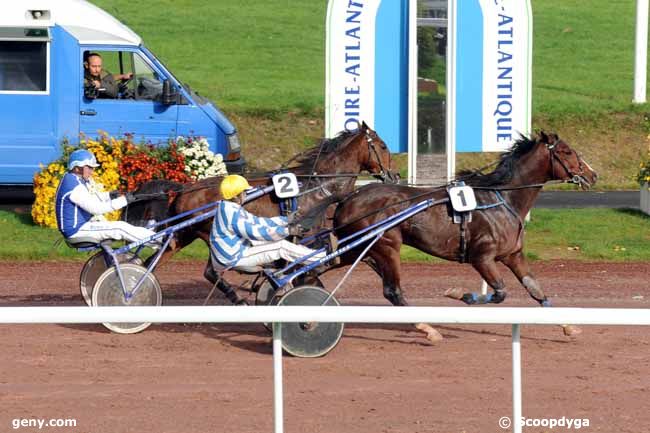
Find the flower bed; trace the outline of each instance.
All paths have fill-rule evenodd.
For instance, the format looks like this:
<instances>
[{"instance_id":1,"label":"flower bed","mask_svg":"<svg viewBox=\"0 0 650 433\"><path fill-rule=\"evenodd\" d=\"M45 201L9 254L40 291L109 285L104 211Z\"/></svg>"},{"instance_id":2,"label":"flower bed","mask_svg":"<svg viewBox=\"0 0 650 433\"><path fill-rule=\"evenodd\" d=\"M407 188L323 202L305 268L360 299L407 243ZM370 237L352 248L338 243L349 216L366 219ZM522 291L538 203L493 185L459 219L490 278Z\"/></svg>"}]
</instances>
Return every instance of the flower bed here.
<instances>
[{"instance_id":1,"label":"flower bed","mask_svg":"<svg viewBox=\"0 0 650 433\"><path fill-rule=\"evenodd\" d=\"M212 153L209 149L207 139L178 137L167 145L158 147L133 143L131 135L118 140L103 133L97 140L82 138L79 148L86 148L92 152L101 166L95 170L94 177L97 187L105 191L120 190L124 192L132 191L145 182L157 179L166 179L182 183L186 183L207 177L228 174L221 155ZM35 201L32 207L33 221L38 225L56 228L55 205L55 197L58 186L67 169L67 163L70 153L77 149L64 142L62 157L46 166L41 166L41 171L34 176ZM120 216L120 210L105 215L110 220L117 220Z\"/></svg>"},{"instance_id":2,"label":"flower bed","mask_svg":"<svg viewBox=\"0 0 650 433\"><path fill-rule=\"evenodd\" d=\"M33 177L35 199L31 214L35 224L52 228L57 228L55 213L55 198L58 185L67 171L67 163L70 153L76 149L64 142L61 158L49 164ZM118 170L118 162L122 155L123 142L102 134L97 140L83 139L80 142L81 147L86 148L92 152L101 166L96 169L94 175L97 187L105 191L110 191L118 189L120 185L120 178ZM108 220L117 220L120 216L120 210L105 215Z\"/></svg>"},{"instance_id":3,"label":"flower bed","mask_svg":"<svg viewBox=\"0 0 650 433\"><path fill-rule=\"evenodd\" d=\"M185 166L185 173L193 179L198 180L209 177L222 176L227 174L226 167L221 154L215 154L209 150L209 144L205 138L199 138L197 139L192 137L186 138L179 136L176 140L176 144L179 152L184 156Z\"/></svg>"},{"instance_id":4,"label":"flower bed","mask_svg":"<svg viewBox=\"0 0 650 433\"><path fill-rule=\"evenodd\" d=\"M129 141L125 143L125 150L119 166L119 172L122 180L121 189L127 191L133 191L140 185L146 182L157 179L166 179L178 182L185 183L193 180L185 172L184 156L178 151L176 145L173 143L166 147L155 147L151 145L138 146Z\"/></svg>"}]
</instances>

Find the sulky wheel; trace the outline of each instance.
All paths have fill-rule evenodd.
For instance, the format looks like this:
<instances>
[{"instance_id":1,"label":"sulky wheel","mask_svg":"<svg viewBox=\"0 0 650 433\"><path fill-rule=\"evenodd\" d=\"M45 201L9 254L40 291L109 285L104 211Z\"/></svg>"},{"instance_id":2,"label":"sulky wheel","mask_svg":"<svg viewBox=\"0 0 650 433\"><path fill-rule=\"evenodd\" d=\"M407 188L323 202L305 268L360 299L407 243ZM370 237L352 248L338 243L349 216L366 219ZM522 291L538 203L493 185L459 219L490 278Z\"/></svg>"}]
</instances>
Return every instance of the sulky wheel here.
<instances>
[{"instance_id":1,"label":"sulky wheel","mask_svg":"<svg viewBox=\"0 0 650 433\"><path fill-rule=\"evenodd\" d=\"M272 306L277 305L281 295L278 295L276 291L268 279L265 278L261 285L258 288L255 293L255 305L268 306ZM309 285L312 285L323 288L324 286L321 280L316 276L309 278ZM305 283L304 275L301 275L294 280L294 284L298 286L304 285ZM264 326L269 332L272 332L272 324L265 321ZM282 293L284 290L280 290Z\"/></svg>"},{"instance_id":2,"label":"sulky wheel","mask_svg":"<svg viewBox=\"0 0 650 433\"><path fill-rule=\"evenodd\" d=\"M99 251L87 260L82 269L80 276L80 291L87 305L92 306L92 298L93 288L100 275L105 272L107 268L105 254L103 251ZM119 263L134 263L140 265L142 264L142 260L133 253L127 252L117 256Z\"/></svg>"},{"instance_id":3,"label":"sulky wheel","mask_svg":"<svg viewBox=\"0 0 650 433\"><path fill-rule=\"evenodd\" d=\"M269 306L270 305L277 305L279 298L273 286L266 277L255 291L255 305ZM318 276L312 276L306 277L304 274L299 276L293 281L293 285L296 286L309 285L324 288L324 285ZM280 290L281 293L284 290Z\"/></svg>"},{"instance_id":4,"label":"sulky wheel","mask_svg":"<svg viewBox=\"0 0 650 433\"><path fill-rule=\"evenodd\" d=\"M93 289L92 306L160 306L162 302L162 294L160 286L155 276L143 267L135 264L121 264L120 268L127 292L131 293L142 276L146 274L145 279L133 297L127 300L124 295L116 267L111 267L100 276ZM152 323L104 323L103 325L114 332L124 334L137 333L147 328Z\"/></svg>"},{"instance_id":5,"label":"sulky wheel","mask_svg":"<svg viewBox=\"0 0 650 433\"><path fill-rule=\"evenodd\" d=\"M311 323L282 323L281 328L283 349L288 353L297 357L317 357L325 355L337 345L342 336L344 327L344 323L309 322ZM293 289L280 298L278 305L295 306L319 306L324 304L330 294L322 288L314 286L305 285ZM335 298L331 297L326 305L331 306L336 306L340 305Z\"/></svg>"},{"instance_id":6,"label":"sulky wheel","mask_svg":"<svg viewBox=\"0 0 650 433\"><path fill-rule=\"evenodd\" d=\"M255 293L255 305L268 306L277 304L278 298L276 295L276 290L266 277L261 284L260 284Z\"/></svg>"}]
</instances>

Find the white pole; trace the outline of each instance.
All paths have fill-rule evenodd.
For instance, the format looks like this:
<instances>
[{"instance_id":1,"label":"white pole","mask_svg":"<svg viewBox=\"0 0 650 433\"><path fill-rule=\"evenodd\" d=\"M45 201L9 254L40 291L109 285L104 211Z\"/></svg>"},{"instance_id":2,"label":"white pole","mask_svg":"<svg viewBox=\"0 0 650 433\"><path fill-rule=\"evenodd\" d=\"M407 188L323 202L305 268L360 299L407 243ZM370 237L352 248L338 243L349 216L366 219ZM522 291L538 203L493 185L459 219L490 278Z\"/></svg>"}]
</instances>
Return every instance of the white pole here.
<instances>
[{"instance_id":1,"label":"white pole","mask_svg":"<svg viewBox=\"0 0 650 433\"><path fill-rule=\"evenodd\" d=\"M455 178L456 164L456 34L457 30L456 25L457 0L450 0L448 3L449 7L448 14L447 67L447 103L446 144L447 168L447 180L450 181Z\"/></svg>"},{"instance_id":2,"label":"white pole","mask_svg":"<svg viewBox=\"0 0 650 433\"><path fill-rule=\"evenodd\" d=\"M273 325L273 354L274 376L274 433L283 433L283 393L282 350L281 328L282 324L275 322Z\"/></svg>"},{"instance_id":3,"label":"white pole","mask_svg":"<svg viewBox=\"0 0 650 433\"><path fill-rule=\"evenodd\" d=\"M408 184L417 184L417 142L418 138L417 133L417 117L418 107L417 94L418 78L417 70L418 66L417 25L417 0L409 0L408 25L409 30L408 45L408 120Z\"/></svg>"},{"instance_id":4,"label":"white pole","mask_svg":"<svg viewBox=\"0 0 650 433\"><path fill-rule=\"evenodd\" d=\"M513 403L513 418L512 423L513 429L513 433L521 433L522 431L521 421L522 413L522 400L521 377L521 360L520 337L520 324L512 324L512 383L513 389L512 393Z\"/></svg>"},{"instance_id":5,"label":"white pole","mask_svg":"<svg viewBox=\"0 0 650 433\"><path fill-rule=\"evenodd\" d=\"M648 20L649 0L637 0L636 17L636 31L635 54L634 96L633 103L646 103L647 60L648 38Z\"/></svg>"}]
</instances>

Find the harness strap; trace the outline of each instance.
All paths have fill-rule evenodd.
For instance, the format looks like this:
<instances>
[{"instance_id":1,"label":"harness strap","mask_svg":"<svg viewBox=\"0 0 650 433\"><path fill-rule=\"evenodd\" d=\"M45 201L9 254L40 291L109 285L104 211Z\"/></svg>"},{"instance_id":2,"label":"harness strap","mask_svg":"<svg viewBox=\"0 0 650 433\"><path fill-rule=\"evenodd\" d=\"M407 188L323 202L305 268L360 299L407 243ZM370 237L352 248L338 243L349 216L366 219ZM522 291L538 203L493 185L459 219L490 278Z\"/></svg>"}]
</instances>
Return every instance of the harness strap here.
<instances>
[{"instance_id":1,"label":"harness strap","mask_svg":"<svg viewBox=\"0 0 650 433\"><path fill-rule=\"evenodd\" d=\"M515 217L519 224L519 231L517 239L518 242L523 234L523 233L525 225L524 222L517 212L512 208L510 204L506 201L498 190L495 190L495 192L500 201L502 201L507 210Z\"/></svg>"},{"instance_id":2,"label":"harness strap","mask_svg":"<svg viewBox=\"0 0 650 433\"><path fill-rule=\"evenodd\" d=\"M460 235L459 254L458 261L461 263L467 263L467 250L466 229L467 221L465 213L460 213L461 222L460 225Z\"/></svg>"}]
</instances>

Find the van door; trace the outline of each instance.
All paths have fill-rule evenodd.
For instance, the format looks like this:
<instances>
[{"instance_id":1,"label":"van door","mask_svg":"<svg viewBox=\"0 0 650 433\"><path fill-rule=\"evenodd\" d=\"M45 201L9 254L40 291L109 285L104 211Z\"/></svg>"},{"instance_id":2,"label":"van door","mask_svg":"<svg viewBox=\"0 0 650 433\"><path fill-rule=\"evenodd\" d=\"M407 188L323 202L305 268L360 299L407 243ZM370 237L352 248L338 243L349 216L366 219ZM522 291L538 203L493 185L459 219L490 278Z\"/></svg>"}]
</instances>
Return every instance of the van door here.
<instances>
[{"instance_id":1,"label":"van door","mask_svg":"<svg viewBox=\"0 0 650 433\"><path fill-rule=\"evenodd\" d=\"M85 86L81 96L80 111L80 129L83 134L92 138L97 136L100 130L117 137L132 133L135 141L156 144L165 143L171 138L176 136L178 112L177 105L163 105L161 100L164 75L138 51L121 51L91 50L86 47L83 54L84 62L84 76L89 77L89 56L98 54L102 62L101 83L109 84L92 90ZM117 93L111 92L111 76L118 87Z\"/></svg>"},{"instance_id":2,"label":"van door","mask_svg":"<svg viewBox=\"0 0 650 433\"><path fill-rule=\"evenodd\" d=\"M58 156L59 150L55 131L56 123L55 111L56 107L50 84L50 38L49 29L45 28L32 29L28 28L0 28L0 184L30 184L40 163L46 164Z\"/></svg>"}]
</instances>

